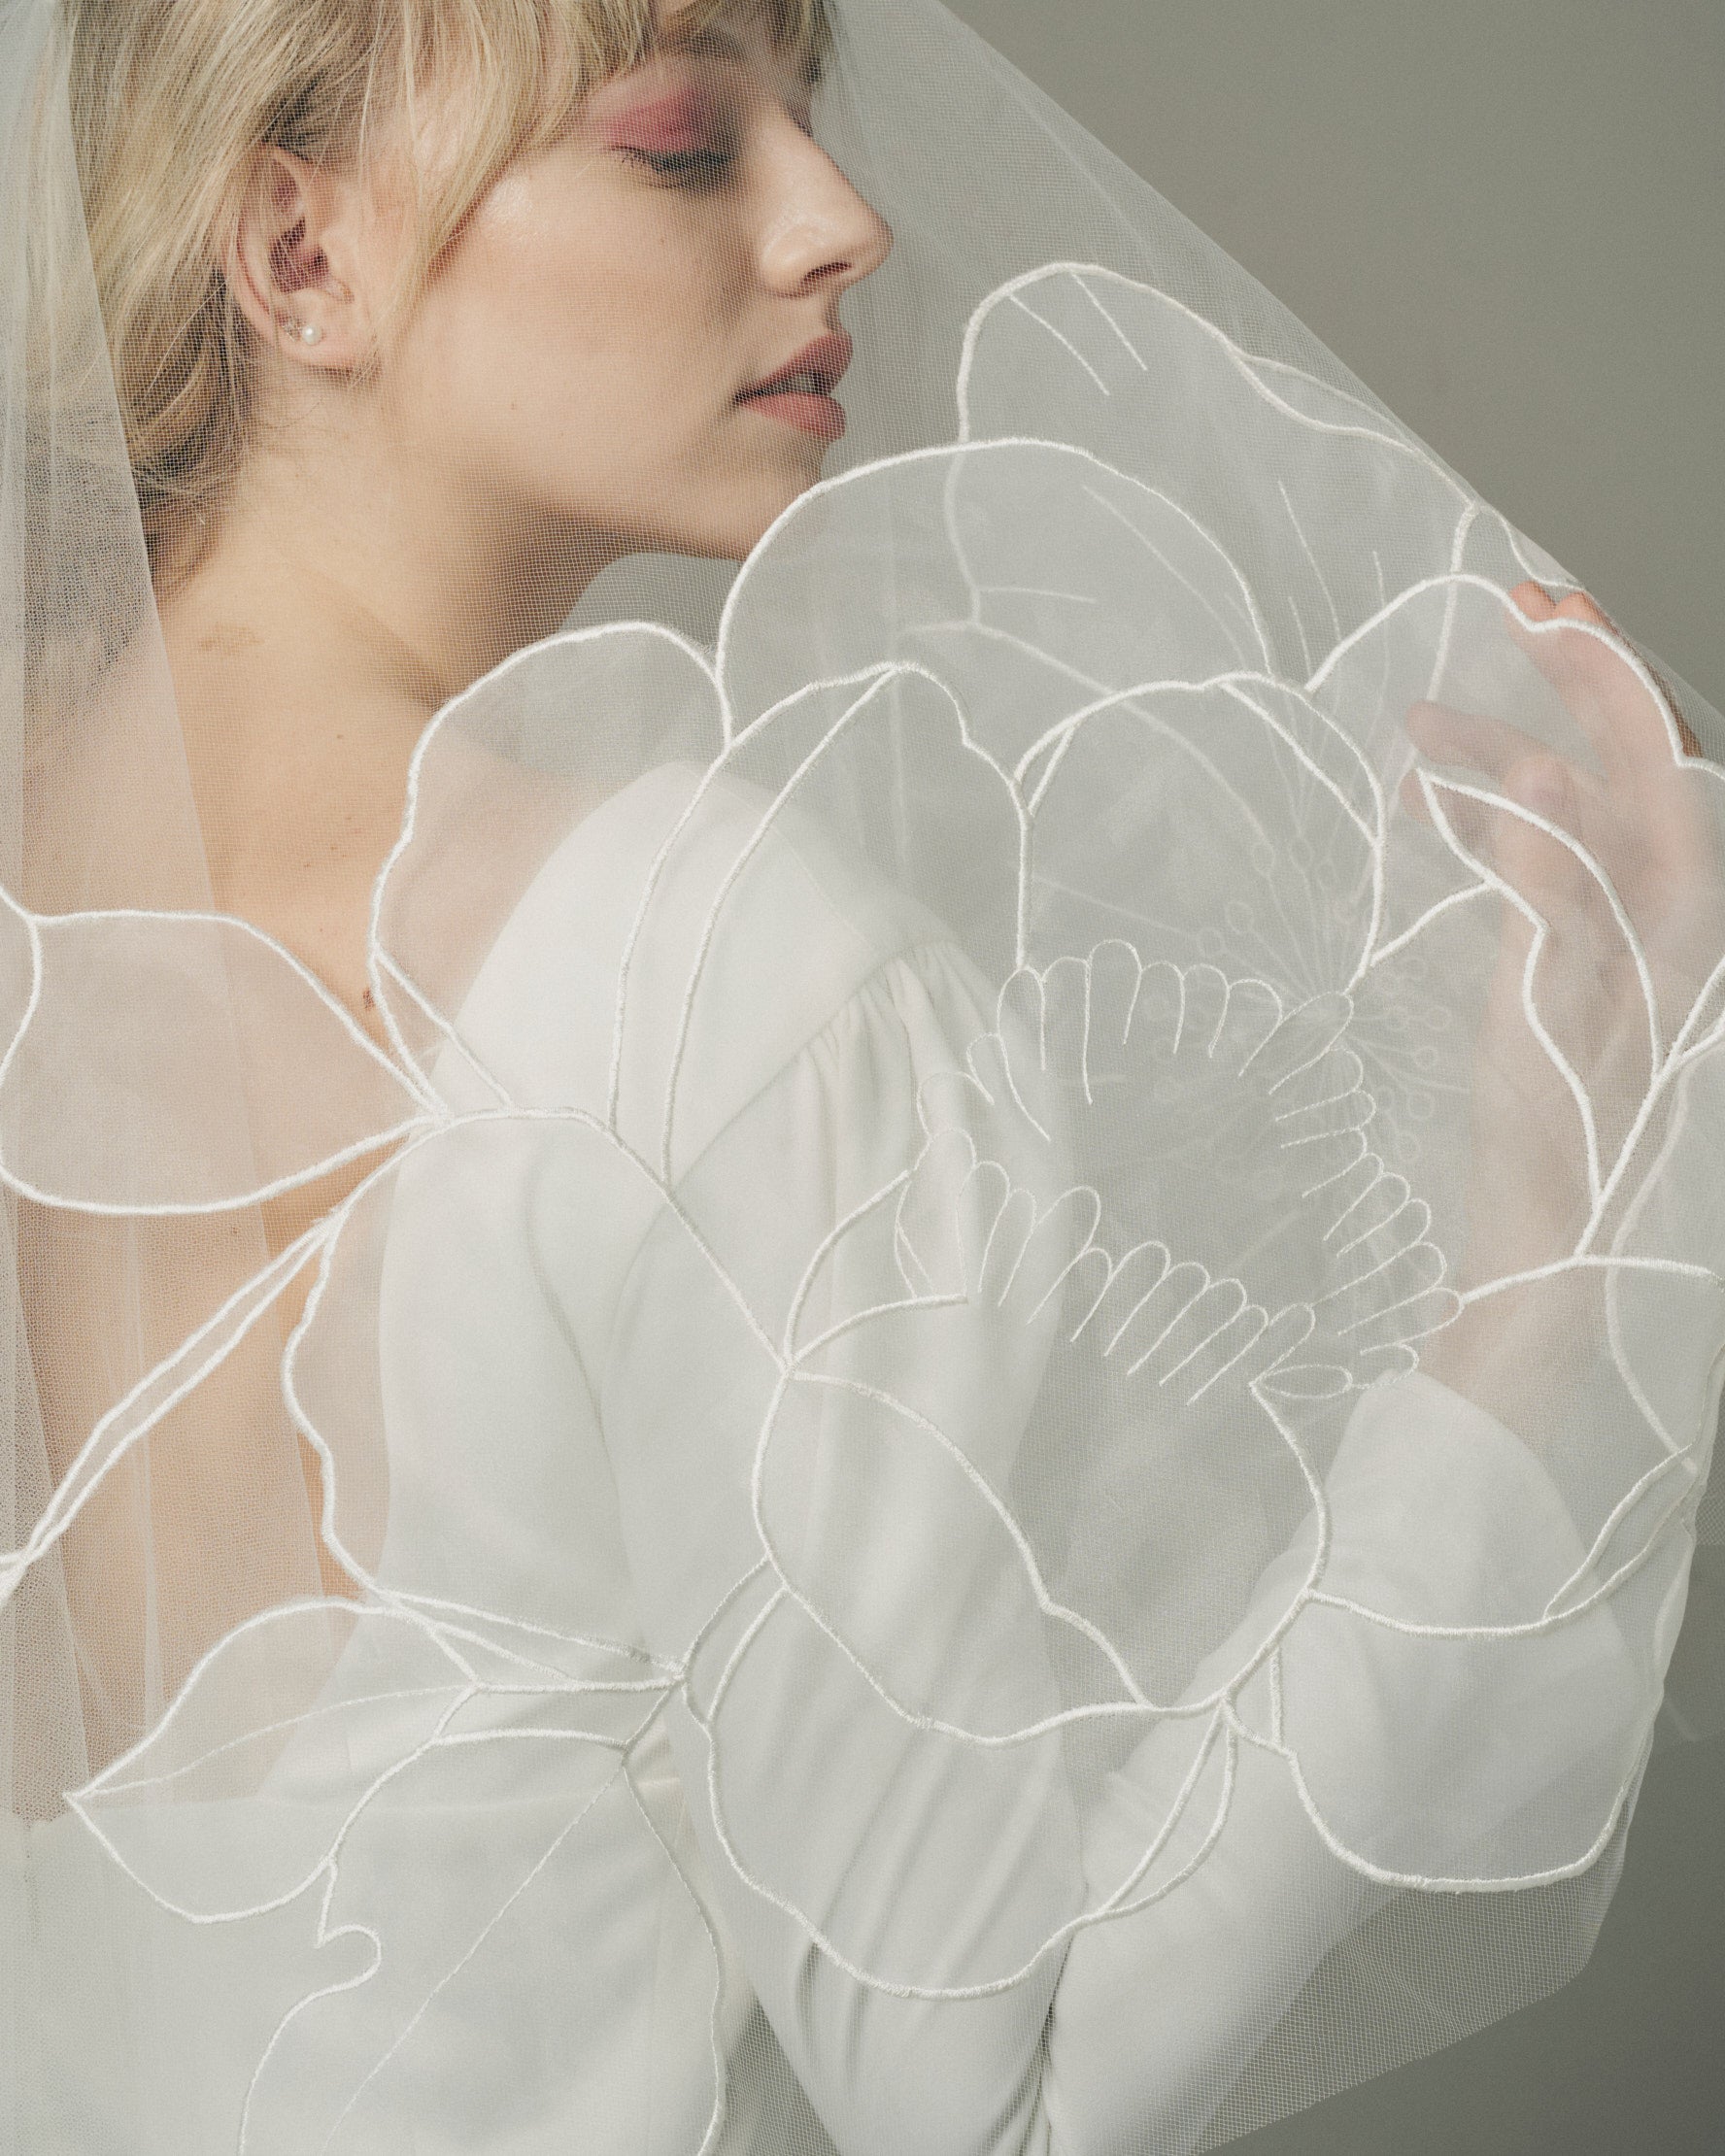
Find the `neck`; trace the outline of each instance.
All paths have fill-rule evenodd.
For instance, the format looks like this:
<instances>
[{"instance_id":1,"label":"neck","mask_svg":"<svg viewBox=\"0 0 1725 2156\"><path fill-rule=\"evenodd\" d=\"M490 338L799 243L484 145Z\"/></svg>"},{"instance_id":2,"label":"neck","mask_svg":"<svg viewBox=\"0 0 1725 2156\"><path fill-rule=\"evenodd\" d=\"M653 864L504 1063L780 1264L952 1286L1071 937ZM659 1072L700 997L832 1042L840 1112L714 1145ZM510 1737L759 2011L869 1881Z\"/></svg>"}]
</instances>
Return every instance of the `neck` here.
<instances>
[{"instance_id":1,"label":"neck","mask_svg":"<svg viewBox=\"0 0 1725 2156\"><path fill-rule=\"evenodd\" d=\"M331 861L352 874L380 862L398 826L408 762L424 724L445 702L514 651L556 630L597 571L628 550L603 534L563 531L524 546L519 518L481 504L434 462L348 436L312 459L258 453L205 556L161 604L163 629L218 905L248 914Z\"/></svg>"}]
</instances>

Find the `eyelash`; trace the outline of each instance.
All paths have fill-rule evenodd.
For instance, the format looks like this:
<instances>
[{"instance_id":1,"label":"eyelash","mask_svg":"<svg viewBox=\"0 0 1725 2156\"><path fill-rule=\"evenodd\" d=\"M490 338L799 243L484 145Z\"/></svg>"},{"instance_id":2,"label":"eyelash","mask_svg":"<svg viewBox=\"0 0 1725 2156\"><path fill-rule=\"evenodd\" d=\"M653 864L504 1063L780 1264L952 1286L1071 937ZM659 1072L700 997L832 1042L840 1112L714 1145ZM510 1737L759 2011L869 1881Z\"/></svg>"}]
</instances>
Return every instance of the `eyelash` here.
<instances>
[{"instance_id":1,"label":"eyelash","mask_svg":"<svg viewBox=\"0 0 1725 2156\"><path fill-rule=\"evenodd\" d=\"M715 184L728 174L736 160L736 152L727 148L670 152L654 152L635 146L624 146L624 154L632 160L646 165L661 179L672 183L694 187Z\"/></svg>"}]
</instances>

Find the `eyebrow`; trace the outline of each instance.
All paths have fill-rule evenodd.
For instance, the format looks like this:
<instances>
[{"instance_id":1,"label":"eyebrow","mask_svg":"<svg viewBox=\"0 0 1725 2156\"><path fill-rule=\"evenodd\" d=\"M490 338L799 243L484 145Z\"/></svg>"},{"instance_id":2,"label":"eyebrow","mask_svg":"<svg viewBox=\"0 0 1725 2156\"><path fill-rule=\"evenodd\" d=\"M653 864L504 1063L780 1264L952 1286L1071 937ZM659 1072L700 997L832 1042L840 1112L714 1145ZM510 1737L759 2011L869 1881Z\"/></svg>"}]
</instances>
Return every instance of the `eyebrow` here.
<instances>
[{"instance_id":1,"label":"eyebrow","mask_svg":"<svg viewBox=\"0 0 1725 2156\"><path fill-rule=\"evenodd\" d=\"M698 27L678 27L687 17L677 17L654 39L655 50L689 57L712 57L747 64L749 56L746 47L735 35L719 24L710 21ZM810 53L801 72L806 85L812 89L820 84L823 71L819 55Z\"/></svg>"},{"instance_id":2,"label":"eyebrow","mask_svg":"<svg viewBox=\"0 0 1725 2156\"><path fill-rule=\"evenodd\" d=\"M742 44L732 33L716 24L710 23L697 28L680 28L676 19L654 40L659 50L689 56L716 57L740 60L746 57Z\"/></svg>"}]
</instances>

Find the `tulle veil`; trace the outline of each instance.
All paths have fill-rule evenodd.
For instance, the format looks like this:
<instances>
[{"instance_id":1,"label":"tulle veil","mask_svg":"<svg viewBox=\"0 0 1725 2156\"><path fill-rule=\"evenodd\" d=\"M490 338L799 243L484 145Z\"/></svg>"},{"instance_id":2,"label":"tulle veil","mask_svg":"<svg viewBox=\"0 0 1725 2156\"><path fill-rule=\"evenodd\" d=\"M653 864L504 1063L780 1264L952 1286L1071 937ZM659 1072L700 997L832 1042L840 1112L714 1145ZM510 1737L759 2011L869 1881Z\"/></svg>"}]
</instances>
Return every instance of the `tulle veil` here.
<instances>
[{"instance_id":1,"label":"tulle veil","mask_svg":"<svg viewBox=\"0 0 1725 2156\"><path fill-rule=\"evenodd\" d=\"M448 2084L407 2040L505 1909L554 1983L571 1908L482 1874L455 1943L423 1937L412 1842L392 1871L390 1797L430 1763L482 1836L534 1805L587 1817L598 1780L545 1795L487 1734L552 1729L634 1807L686 1888L701 1980L677 2004L712 2076L693 2128L661 2120L617 2146L783 2149L880 2146L799 2087L812 2039L748 2000L749 1910L784 1926L857 2000L908 2003L935 2052L981 2002L1038 1991L1059 2032L1061 1961L1080 1940L1125 1938L1235 1844L1271 1775L1312 1831L1252 1950L1273 1976L1160 2113L1104 2145L1172 2151L1223 2143L1510 2011L1585 1962L1618 1872L1681 1621L1724 1346L1725 914L1654 848L1625 870L1506 795L1491 759L1437 763L1410 745L1410 705L1431 701L1513 727L1678 821L1690 862L1717 860L1720 774L1688 751L1721 723L1666 665L1573 623L1516 638L1503 595L1525 579L1574 587L1247 275L933 0L838 0L819 137L896 235L891 263L851 296L850 429L826 475L738 567L635 556L602 577L566 629L457 699L429 730L400 840L375 896L373 983L389 1047L361 1034L303 965L215 910L92 275L51 0L10 0L0 17L0 2150L75 2095L99 2048L122 2145L181 2149L444 2146ZM705 986L767 834L803 825L915 910L973 992L975 1021L925 1076L877 1189L793 1253L775 1392L749 1441L734 1581L645 1646L593 1638L579 1595L468 1561L475 1519L414 1513L413 1483L378 1441L389 1209L459 1143L550 1115L483 1062L464 1016L487 949L527 904L577 800L618 799L669 768L744 820L702 931L679 944L678 824L640 899L596 1108L558 1159L570 1215L624 1204L616 1162L686 1201L727 1295L767 1228L704 1217L695 1080L773 1030L779 974L758 1007ZM1555 1241L1496 1220L1480 1098L1522 1055L1552 1101L1552 1150L1578 1193ZM828 1701L860 1800L762 1749L763 1700ZM548 2006L511 2072L554 2095L579 2050ZM1573 893L1561 921L1505 865L1518 840L1563 849ZM1628 774L1602 745L1603 702L1662 742L1669 769ZM653 964L682 969L681 1029L667 1046L634 1016ZM226 2073L185 2093L222 1997L247 1994ZM1539 1467L1470 1503L1461 1487L1512 1430ZM1494 1435L1435 1434L1419 1421L1445 1373ZM667 1827L668 1721L712 1820ZM1071 1859L1016 1897L990 1870L1066 1836ZM1152 2054L1165 2038L1149 1993L1104 2040ZM361 2039L316 2034L403 1967ZM1509 1313L1456 1377L1440 1343L1499 1308ZM1658 1727L1710 1728L1706 1664ZM320 1209L324 1178L375 1163L361 1196ZM812 1401L844 1391L854 1422L835 1439ZM1408 1490L1365 1440L1419 1453ZM1167 1741L1131 1804L1136 1745Z\"/></svg>"}]
</instances>

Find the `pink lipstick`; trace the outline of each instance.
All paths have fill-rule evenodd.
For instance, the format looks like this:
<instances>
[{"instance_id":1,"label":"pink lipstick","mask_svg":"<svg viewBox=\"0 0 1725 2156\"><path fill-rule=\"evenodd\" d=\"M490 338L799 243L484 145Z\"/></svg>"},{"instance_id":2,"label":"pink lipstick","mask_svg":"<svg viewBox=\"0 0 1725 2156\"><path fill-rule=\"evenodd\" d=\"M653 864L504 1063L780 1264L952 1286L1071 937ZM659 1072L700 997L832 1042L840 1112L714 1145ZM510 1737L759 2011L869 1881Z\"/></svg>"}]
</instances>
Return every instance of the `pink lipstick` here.
<instances>
[{"instance_id":1,"label":"pink lipstick","mask_svg":"<svg viewBox=\"0 0 1725 2156\"><path fill-rule=\"evenodd\" d=\"M840 329L814 340L776 371L741 391L736 401L748 403L764 414L829 442L838 440L845 431L846 418L832 391L850 364L854 345L848 333Z\"/></svg>"}]
</instances>

